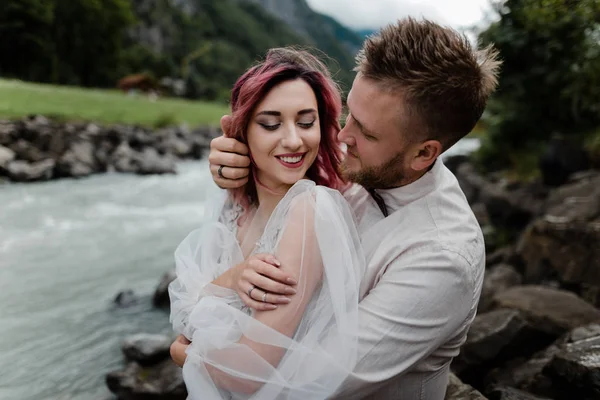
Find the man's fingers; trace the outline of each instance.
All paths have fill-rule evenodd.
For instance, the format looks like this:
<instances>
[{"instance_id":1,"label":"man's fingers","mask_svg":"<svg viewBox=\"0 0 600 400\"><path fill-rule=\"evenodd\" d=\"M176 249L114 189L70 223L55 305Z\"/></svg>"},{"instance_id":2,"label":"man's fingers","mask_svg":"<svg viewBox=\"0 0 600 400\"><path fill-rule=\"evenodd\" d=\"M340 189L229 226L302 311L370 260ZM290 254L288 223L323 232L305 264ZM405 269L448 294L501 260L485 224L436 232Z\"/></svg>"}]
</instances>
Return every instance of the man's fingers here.
<instances>
[{"instance_id":1,"label":"man's fingers","mask_svg":"<svg viewBox=\"0 0 600 400\"><path fill-rule=\"evenodd\" d=\"M248 156L235 153L231 152L225 152L218 150L211 150L208 157L210 165L215 165L219 166L223 165L229 167L248 168L250 164L250 159Z\"/></svg>"},{"instance_id":2,"label":"man's fingers","mask_svg":"<svg viewBox=\"0 0 600 400\"><path fill-rule=\"evenodd\" d=\"M211 140L210 145L211 153L215 152L234 153L244 156L248 156L248 147L243 143L235 139L224 136L219 136Z\"/></svg>"},{"instance_id":3,"label":"man's fingers","mask_svg":"<svg viewBox=\"0 0 600 400\"><path fill-rule=\"evenodd\" d=\"M236 180L247 178L249 174L249 168L237 168L233 167L225 166L221 169L221 173L224 178L221 178L218 173L218 169L222 166L214 164L216 165L211 164L209 167L212 175L221 179Z\"/></svg>"}]
</instances>

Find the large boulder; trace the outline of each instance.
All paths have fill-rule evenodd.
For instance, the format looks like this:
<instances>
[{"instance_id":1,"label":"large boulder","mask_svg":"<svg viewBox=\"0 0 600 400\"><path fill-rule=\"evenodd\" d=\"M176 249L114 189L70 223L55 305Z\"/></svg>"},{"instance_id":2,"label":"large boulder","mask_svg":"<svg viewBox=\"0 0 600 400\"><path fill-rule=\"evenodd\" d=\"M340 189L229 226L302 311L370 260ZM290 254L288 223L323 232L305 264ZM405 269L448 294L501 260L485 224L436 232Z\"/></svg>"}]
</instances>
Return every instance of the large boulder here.
<instances>
[{"instance_id":1,"label":"large boulder","mask_svg":"<svg viewBox=\"0 0 600 400\"><path fill-rule=\"evenodd\" d=\"M560 338L550 346L538 352L531 357L517 360L491 372L486 379L486 387L490 388L499 387L513 387L542 396L554 397L559 390L554 385L553 380L544 373L546 368L558 353L560 353L566 344L579 342L592 338L600 336L600 324L591 324L572 330Z\"/></svg>"},{"instance_id":2,"label":"large boulder","mask_svg":"<svg viewBox=\"0 0 600 400\"><path fill-rule=\"evenodd\" d=\"M517 357L527 357L552 342L546 333L540 331L523 317L518 310L500 309L477 315L471 326L465 343L461 348L459 355L452 362L452 371L461 378L478 387L482 386L487 372L491 369L501 366L506 362Z\"/></svg>"},{"instance_id":3,"label":"large boulder","mask_svg":"<svg viewBox=\"0 0 600 400\"><path fill-rule=\"evenodd\" d=\"M498 293L514 286L520 285L522 282L522 276L517 272L515 268L507 264L499 264L491 267L486 271L479 303L478 308L478 312L484 312L489 310L492 304L494 296Z\"/></svg>"},{"instance_id":4,"label":"large boulder","mask_svg":"<svg viewBox=\"0 0 600 400\"><path fill-rule=\"evenodd\" d=\"M536 396L530 393L517 389L510 387L496 387L490 392L489 396L489 400L552 400L549 398Z\"/></svg>"},{"instance_id":5,"label":"large boulder","mask_svg":"<svg viewBox=\"0 0 600 400\"><path fill-rule=\"evenodd\" d=\"M496 308L506 308L519 310L525 319L538 330L557 337L575 328L589 324L600 322L600 311L590 304L574 294L568 291L535 285L524 285L510 288L495 295L492 306Z\"/></svg>"},{"instance_id":6,"label":"large boulder","mask_svg":"<svg viewBox=\"0 0 600 400\"><path fill-rule=\"evenodd\" d=\"M563 285L596 305L600 305L600 234L600 173L591 173L581 177L576 181L552 191L549 197L544 217L538 219L527 228L518 244L517 251L526 264L525 283L538 283L550 278L559 280Z\"/></svg>"},{"instance_id":7,"label":"large boulder","mask_svg":"<svg viewBox=\"0 0 600 400\"><path fill-rule=\"evenodd\" d=\"M600 335L592 337L564 345L560 350L544 368L543 373L549 377L560 392L569 392L573 398L585 400L600 399Z\"/></svg>"},{"instance_id":8,"label":"large boulder","mask_svg":"<svg viewBox=\"0 0 600 400\"><path fill-rule=\"evenodd\" d=\"M124 370L110 372L106 377L106 383L110 391L116 395L119 400L185 400L187 396L187 391L183 380L182 371L171 359L166 359L158 364L148 367L144 367L135 362L130 362Z\"/></svg>"},{"instance_id":9,"label":"large boulder","mask_svg":"<svg viewBox=\"0 0 600 400\"><path fill-rule=\"evenodd\" d=\"M482 394L471 386L462 382L455 374L451 373L449 377L449 380L444 400L488 400Z\"/></svg>"},{"instance_id":10,"label":"large boulder","mask_svg":"<svg viewBox=\"0 0 600 400\"><path fill-rule=\"evenodd\" d=\"M170 357L170 347L172 340L167 336L163 335L140 333L126 338L122 345L122 351L128 361L134 361L143 366L153 365Z\"/></svg>"},{"instance_id":11,"label":"large boulder","mask_svg":"<svg viewBox=\"0 0 600 400\"><path fill-rule=\"evenodd\" d=\"M44 181L52 178L55 165L55 161L51 159L47 159L42 161L31 163L21 160L15 160L8 163L6 167L6 174L12 181L21 182Z\"/></svg>"},{"instance_id":12,"label":"large boulder","mask_svg":"<svg viewBox=\"0 0 600 400\"><path fill-rule=\"evenodd\" d=\"M492 181L477 172L472 164L463 161L457 168L456 175L458 181L470 204L483 203L492 224L497 227L513 229L521 229L525 226L544 209L544 204L548 191L538 182L524 184L520 183L511 183L504 181Z\"/></svg>"},{"instance_id":13,"label":"large boulder","mask_svg":"<svg viewBox=\"0 0 600 400\"><path fill-rule=\"evenodd\" d=\"M153 306L161 308L168 308L170 305L170 299L168 291L169 284L176 278L175 270L170 270L164 274L159 283L157 287L153 296Z\"/></svg>"},{"instance_id":14,"label":"large boulder","mask_svg":"<svg viewBox=\"0 0 600 400\"><path fill-rule=\"evenodd\" d=\"M99 166L95 156L95 146L90 140L79 140L72 143L70 147L59 159L56 166L56 172L57 176L74 177L76 178L91 175L99 170Z\"/></svg>"},{"instance_id":15,"label":"large boulder","mask_svg":"<svg viewBox=\"0 0 600 400\"><path fill-rule=\"evenodd\" d=\"M15 159L16 155L14 151L8 148L1 145L0 146L0 170L5 169L9 163Z\"/></svg>"}]
</instances>

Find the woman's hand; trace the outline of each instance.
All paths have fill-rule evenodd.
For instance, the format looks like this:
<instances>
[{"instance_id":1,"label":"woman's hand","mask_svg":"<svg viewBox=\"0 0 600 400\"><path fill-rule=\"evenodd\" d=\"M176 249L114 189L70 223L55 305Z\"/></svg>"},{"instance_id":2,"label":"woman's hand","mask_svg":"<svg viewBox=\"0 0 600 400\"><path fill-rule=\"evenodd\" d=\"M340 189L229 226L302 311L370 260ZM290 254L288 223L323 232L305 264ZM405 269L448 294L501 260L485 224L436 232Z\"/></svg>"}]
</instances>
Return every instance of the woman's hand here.
<instances>
[{"instance_id":1,"label":"woman's hand","mask_svg":"<svg viewBox=\"0 0 600 400\"><path fill-rule=\"evenodd\" d=\"M171 357L177 366L182 367L183 366L187 357L186 351L191 342L183 335L179 335L170 347L170 353Z\"/></svg>"},{"instance_id":2,"label":"woman's hand","mask_svg":"<svg viewBox=\"0 0 600 400\"><path fill-rule=\"evenodd\" d=\"M296 278L287 273L283 272L280 268L280 263L273 255L267 254L257 254L249 257L242 263L235 266L232 272L232 289L236 291L244 303L249 307L258 311L275 310L278 304L287 304L292 300L287 296L296 294L296 290L292 286L297 284Z\"/></svg>"}]
</instances>

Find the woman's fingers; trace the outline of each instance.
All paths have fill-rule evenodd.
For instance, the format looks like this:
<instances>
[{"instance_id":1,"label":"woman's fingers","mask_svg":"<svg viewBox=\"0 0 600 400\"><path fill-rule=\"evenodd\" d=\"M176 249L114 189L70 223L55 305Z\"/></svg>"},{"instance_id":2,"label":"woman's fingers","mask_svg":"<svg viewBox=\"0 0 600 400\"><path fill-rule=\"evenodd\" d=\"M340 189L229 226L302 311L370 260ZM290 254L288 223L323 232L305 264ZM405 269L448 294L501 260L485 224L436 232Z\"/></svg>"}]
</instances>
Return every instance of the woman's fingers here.
<instances>
[{"instance_id":1,"label":"woman's fingers","mask_svg":"<svg viewBox=\"0 0 600 400\"><path fill-rule=\"evenodd\" d=\"M296 289L288 285L281 283L259 273L253 271L248 273L247 280L249 283L261 289L262 291L280 295L291 295L296 294Z\"/></svg>"},{"instance_id":2,"label":"woman's fingers","mask_svg":"<svg viewBox=\"0 0 600 400\"><path fill-rule=\"evenodd\" d=\"M269 303L258 301L250 297L246 294L245 293L240 295L241 298L244 303L247 306L258 311L264 311L273 310L277 308L277 305ZM253 292L257 290L259 289L254 289Z\"/></svg>"},{"instance_id":3,"label":"woman's fingers","mask_svg":"<svg viewBox=\"0 0 600 400\"><path fill-rule=\"evenodd\" d=\"M280 269L279 264L275 257L269 254L260 254L255 256L255 258L251 259L248 264L251 269L264 276L278 282L288 285L295 285L297 282L294 277Z\"/></svg>"}]
</instances>

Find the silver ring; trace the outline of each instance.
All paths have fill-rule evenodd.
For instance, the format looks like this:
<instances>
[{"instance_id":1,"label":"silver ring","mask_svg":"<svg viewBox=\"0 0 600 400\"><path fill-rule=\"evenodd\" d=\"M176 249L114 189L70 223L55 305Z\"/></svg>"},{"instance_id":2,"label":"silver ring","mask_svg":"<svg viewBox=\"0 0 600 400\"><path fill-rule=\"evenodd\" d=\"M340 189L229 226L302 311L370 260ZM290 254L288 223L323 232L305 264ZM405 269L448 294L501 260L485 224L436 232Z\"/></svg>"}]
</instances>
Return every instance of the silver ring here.
<instances>
[{"instance_id":1,"label":"silver ring","mask_svg":"<svg viewBox=\"0 0 600 400\"><path fill-rule=\"evenodd\" d=\"M262 301L262 302L266 302L267 293L266 292L263 294Z\"/></svg>"},{"instance_id":2,"label":"silver ring","mask_svg":"<svg viewBox=\"0 0 600 400\"><path fill-rule=\"evenodd\" d=\"M248 291L248 295L251 299L252 298L251 296L251 292L257 287L253 285L252 286Z\"/></svg>"},{"instance_id":3,"label":"silver ring","mask_svg":"<svg viewBox=\"0 0 600 400\"><path fill-rule=\"evenodd\" d=\"M228 179L224 177L222 173L222 171L224 167L224 165L221 165L218 170L218 174L220 178L221 177L223 179Z\"/></svg>"}]
</instances>

